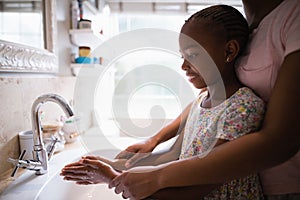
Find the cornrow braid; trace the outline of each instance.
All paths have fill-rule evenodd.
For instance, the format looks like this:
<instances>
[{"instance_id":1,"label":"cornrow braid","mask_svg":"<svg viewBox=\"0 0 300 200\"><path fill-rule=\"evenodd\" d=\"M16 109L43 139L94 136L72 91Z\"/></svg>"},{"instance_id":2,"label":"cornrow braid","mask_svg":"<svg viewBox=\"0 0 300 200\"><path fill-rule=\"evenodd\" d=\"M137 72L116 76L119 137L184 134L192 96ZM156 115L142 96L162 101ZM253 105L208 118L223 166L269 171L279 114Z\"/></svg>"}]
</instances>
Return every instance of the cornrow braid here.
<instances>
[{"instance_id":1,"label":"cornrow braid","mask_svg":"<svg viewBox=\"0 0 300 200\"><path fill-rule=\"evenodd\" d=\"M226 5L214 5L199 11L194 14L189 18L186 20L186 24L194 20L198 21L203 20L207 20L217 25L223 26L224 29L226 33L226 37L227 41L232 39L236 39L239 43L240 47L240 50L244 49L247 43L249 35L249 29L248 24L246 20L240 12L236 9L230 6Z\"/></svg>"}]
</instances>

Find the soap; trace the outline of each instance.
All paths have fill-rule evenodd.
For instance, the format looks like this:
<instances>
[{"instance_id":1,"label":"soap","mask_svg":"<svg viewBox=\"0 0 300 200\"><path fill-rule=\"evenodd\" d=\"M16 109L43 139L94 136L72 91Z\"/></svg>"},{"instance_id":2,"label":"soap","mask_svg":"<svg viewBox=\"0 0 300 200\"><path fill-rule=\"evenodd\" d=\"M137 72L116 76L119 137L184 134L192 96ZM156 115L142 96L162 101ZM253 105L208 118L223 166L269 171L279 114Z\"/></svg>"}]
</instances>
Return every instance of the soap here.
<instances>
[{"instance_id":1,"label":"soap","mask_svg":"<svg viewBox=\"0 0 300 200\"><path fill-rule=\"evenodd\" d=\"M79 49L79 56L82 57L89 57L91 52L91 48L86 46L80 46Z\"/></svg>"}]
</instances>

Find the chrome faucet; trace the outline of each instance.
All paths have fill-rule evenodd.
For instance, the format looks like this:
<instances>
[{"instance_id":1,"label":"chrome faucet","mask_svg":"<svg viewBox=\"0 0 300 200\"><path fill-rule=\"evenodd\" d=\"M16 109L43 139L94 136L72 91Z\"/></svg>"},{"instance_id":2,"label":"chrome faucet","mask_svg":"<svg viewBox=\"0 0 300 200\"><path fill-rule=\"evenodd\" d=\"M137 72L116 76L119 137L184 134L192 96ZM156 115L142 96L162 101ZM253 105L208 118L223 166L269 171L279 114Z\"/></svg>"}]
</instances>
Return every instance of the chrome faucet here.
<instances>
[{"instance_id":1,"label":"chrome faucet","mask_svg":"<svg viewBox=\"0 0 300 200\"><path fill-rule=\"evenodd\" d=\"M8 161L14 164L15 168L11 176L14 176L16 172L19 167L24 168L31 170L35 170L37 175L41 175L47 173L48 169L48 162L55 149L54 147L57 139L52 142L49 152L45 149L43 141L43 134L41 125L40 120L40 115L39 110L41 105L46 102L53 102L58 104L62 109L68 117L75 116L72 109L65 99L58 95L54 94L45 94L40 96L36 99L32 105L31 111L32 123L33 138L34 142L33 153L33 160L22 160L24 153L24 151L18 159L11 159L10 157Z\"/></svg>"}]
</instances>

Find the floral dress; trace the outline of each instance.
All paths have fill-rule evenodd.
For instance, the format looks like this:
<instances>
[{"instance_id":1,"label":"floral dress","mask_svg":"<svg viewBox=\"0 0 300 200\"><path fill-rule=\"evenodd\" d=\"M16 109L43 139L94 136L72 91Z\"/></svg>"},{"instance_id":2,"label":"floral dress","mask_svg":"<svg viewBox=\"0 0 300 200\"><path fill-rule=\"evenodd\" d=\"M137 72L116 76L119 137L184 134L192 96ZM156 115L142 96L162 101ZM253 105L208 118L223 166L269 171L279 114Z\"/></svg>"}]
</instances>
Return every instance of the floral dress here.
<instances>
[{"instance_id":1,"label":"floral dress","mask_svg":"<svg viewBox=\"0 0 300 200\"><path fill-rule=\"evenodd\" d=\"M264 116L265 106L264 102L258 97L247 87L243 87L222 103L212 108L202 108L201 103L206 94L202 94L192 105L188 118L185 129L181 152L180 159L189 158L195 156L204 157L214 147L218 139L221 139L230 141L249 133L259 129ZM263 199L262 191L258 175L256 174L231 181L220 186L207 195L204 199L222 200L235 199L233 200Z\"/></svg>"}]
</instances>

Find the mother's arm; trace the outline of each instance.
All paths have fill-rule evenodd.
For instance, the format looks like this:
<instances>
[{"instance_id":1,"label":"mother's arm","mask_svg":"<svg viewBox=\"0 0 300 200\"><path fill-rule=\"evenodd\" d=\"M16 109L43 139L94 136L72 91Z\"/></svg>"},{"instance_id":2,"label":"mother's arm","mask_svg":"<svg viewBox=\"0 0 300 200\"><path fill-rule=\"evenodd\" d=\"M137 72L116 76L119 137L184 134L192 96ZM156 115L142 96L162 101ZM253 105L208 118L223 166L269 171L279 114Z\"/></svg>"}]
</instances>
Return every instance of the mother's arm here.
<instances>
[{"instance_id":1,"label":"mother's arm","mask_svg":"<svg viewBox=\"0 0 300 200\"><path fill-rule=\"evenodd\" d=\"M299 121L300 107L300 94L299 83L300 69L299 65L300 61L300 51L296 51L286 57L279 72L268 106L262 129L258 132L244 136L238 139L217 148L203 159L195 158L182 162L178 161L158 170L158 173L161 174L159 182L159 188L188 185L217 183L244 176L254 172L258 172L262 170L276 165L288 160L299 151L300 143L300 139L299 135L300 131ZM185 179L181 179L173 174L180 174Z\"/></svg>"},{"instance_id":2,"label":"mother's arm","mask_svg":"<svg viewBox=\"0 0 300 200\"><path fill-rule=\"evenodd\" d=\"M206 196L214 189L219 185L197 185L195 186L177 187L167 188L160 190L149 197L150 199L165 200L170 200L179 199L190 200L201 199Z\"/></svg>"},{"instance_id":3,"label":"mother's arm","mask_svg":"<svg viewBox=\"0 0 300 200\"><path fill-rule=\"evenodd\" d=\"M300 139L299 135L300 131L299 121L300 105L300 96L299 81L300 69L299 65L300 61L300 50L287 55L278 74L278 76L268 106L263 126L261 130L252 134L249 134L216 148L205 157L203 158L194 157L190 159L175 161L162 166L158 166L155 170L143 173L124 173L113 180L110 184L111 187L116 186L116 191L124 191L132 197L140 198L144 198L152 194L161 189L166 188L182 186L189 186L205 184L216 184L224 182L251 174L279 164L289 159L299 151L300 143Z\"/></svg>"}]
</instances>

